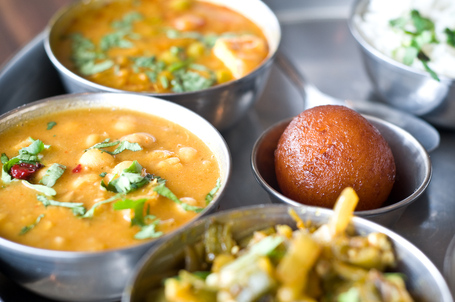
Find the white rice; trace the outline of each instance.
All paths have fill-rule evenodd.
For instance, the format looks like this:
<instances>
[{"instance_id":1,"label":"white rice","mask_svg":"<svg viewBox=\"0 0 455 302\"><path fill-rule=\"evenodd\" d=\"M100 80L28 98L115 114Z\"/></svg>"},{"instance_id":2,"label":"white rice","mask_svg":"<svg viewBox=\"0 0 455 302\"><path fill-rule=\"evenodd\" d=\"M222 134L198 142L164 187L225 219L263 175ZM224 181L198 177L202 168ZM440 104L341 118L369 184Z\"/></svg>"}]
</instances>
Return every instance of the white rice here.
<instances>
[{"instance_id":1,"label":"white rice","mask_svg":"<svg viewBox=\"0 0 455 302\"><path fill-rule=\"evenodd\" d=\"M439 41L439 44L428 44L422 47L422 51L430 58L428 65L437 74L455 78L455 48L447 44L447 36L444 32L445 29L455 30L455 0L371 0L364 14L354 16L354 23L366 41L378 50L388 56L402 63L405 47L409 45L412 38L410 35L405 34L402 30L394 28L389 24L390 20L408 16L413 9L418 10L422 17L430 19L435 25L435 30L436 36ZM416 59L411 66L421 70L425 70L421 61Z\"/></svg>"}]
</instances>

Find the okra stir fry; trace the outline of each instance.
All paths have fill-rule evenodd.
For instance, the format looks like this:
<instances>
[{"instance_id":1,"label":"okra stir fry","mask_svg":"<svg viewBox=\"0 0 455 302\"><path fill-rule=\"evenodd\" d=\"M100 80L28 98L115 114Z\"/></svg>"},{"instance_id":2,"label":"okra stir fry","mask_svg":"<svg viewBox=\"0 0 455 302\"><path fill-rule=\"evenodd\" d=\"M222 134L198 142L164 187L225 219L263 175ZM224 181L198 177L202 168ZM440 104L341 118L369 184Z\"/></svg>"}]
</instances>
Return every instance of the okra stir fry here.
<instances>
[{"instance_id":1,"label":"okra stir fry","mask_svg":"<svg viewBox=\"0 0 455 302\"><path fill-rule=\"evenodd\" d=\"M223 224L213 221L207 229L201 242L195 245L186 247L185 256L186 268L179 271L177 276L163 280L164 287L154 291L152 301L162 301L183 302L198 301L202 302L217 301L223 302L232 301L246 302L251 301L309 302L316 301L335 301L339 302L378 301L413 301L405 286L405 275L391 272L396 263L392 245L386 235L381 233L371 233L365 236L355 235L349 223L358 200L357 196L353 189L346 188L336 202L334 214L329 222L317 228L304 221L291 209L289 213L297 225L296 231L289 225L278 225L255 232L248 238L236 241L231 234L231 224Z\"/></svg>"}]
</instances>

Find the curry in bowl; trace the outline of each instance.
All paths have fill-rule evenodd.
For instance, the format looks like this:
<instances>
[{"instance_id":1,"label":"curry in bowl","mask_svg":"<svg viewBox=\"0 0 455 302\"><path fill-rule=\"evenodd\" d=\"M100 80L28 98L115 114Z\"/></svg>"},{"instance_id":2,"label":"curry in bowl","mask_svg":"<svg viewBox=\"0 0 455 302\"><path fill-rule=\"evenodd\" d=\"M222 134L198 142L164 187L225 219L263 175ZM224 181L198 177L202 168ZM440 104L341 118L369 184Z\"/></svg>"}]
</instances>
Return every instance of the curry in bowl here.
<instances>
[{"instance_id":1,"label":"curry in bowl","mask_svg":"<svg viewBox=\"0 0 455 302\"><path fill-rule=\"evenodd\" d=\"M200 90L243 77L254 70L269 57L269 47L265 35L257 25L241 14L223 5L200 0L138 0L102 1L92 0L74 7L68 20L60 24L59 32L52 42L52 48L58 60L68 69L81 77L98 84L116 89L138 92L159 93L180 93Z\"/></svg>"},{"instance_id":2,"label":"curry in bowl","mask_svg":"<svg viewBox=\"0 0 455 302\"><path fill-rule=\"evenodd\" d=\"M160 117L123 108L77 108L48 114L24 121L0 133L0 145L2 165L2 185L0 189L0 237L30 246L46 249L78 251L92 251L118 248L133 245L158 237L177 228L197 216L212 200L220 186L220 165L210 148L198 137L181 126Z\"/></svg>"}]
</instances>

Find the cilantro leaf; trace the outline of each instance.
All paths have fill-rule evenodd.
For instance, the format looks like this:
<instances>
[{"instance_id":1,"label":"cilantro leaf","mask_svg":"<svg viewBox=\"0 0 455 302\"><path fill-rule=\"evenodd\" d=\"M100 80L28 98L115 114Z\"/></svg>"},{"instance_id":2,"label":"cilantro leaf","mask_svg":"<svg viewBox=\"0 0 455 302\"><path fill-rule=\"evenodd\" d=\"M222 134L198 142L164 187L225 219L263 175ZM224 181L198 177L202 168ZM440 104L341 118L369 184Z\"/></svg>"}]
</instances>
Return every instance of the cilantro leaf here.
<instances>
[{"instance_id":1,"label":"cilantro leaf","mask_svg":"<svg viewBox=\"0 0 455 302\"><path fill-rule=\"evenodd\" d=\"M130 31L132 28L132 24L133 22L143 20L144 16L140 13L135 11L125 14L121 20L117 20L112 22L111 25L113 28L122 30L126 31Z\"/></svg>"},{"instance_id":2,"label":"cilantro leaf","mask_svg":"<svg viewBox=\"0 0 455 302\"><path fill-rule=\"evenodd\" d=\"M86 211L86 210L83 203L64 202L60 202L52 199L50 199L43 195L37 195L37 199L46 207L51 206L56 206L68 208L72 209L74 215L77 216L83 215Z\"/></svg>"},{"instance_id":3,"label":"cilantro leaf","mask_svg":"<svg viewBox=\"0 0 455 302\"><path fill-rule=\"evenodd\" d=\"M22 182L25 186L29 188L37 191L46 195L47 196L54 196L57 194L55 190L51 188L44 185L42 185L32 184L25 180L22 180Z\"/></svg>"},{"instance_id":4,"label":"cilantro leaf","mask_svg":"<svg viewBox=\"0 0 455 302\"><path fill-rule=\"evenodd\" d=\"M120 198L120 195L118 194L108 199L100 201L96 203L87 211L80 217L83 218L92 218L94 214L96 208L97 208L103 204L109 203L115 201L115 200Z\"/></svg>"},{"instance_id":5,"label":"cilantro leaf","mask_svg":"<svg viewBox=\"0 0 455 302\"><path fill-rule=\"evenodd\" d=\"M163 235L163 232L158 231L157 233L156 228L160 221L158 220L156 220L149 224L142 227L140 232L136 233L134 237L136 239L140 239L157 238Z\"/></svg>"},{"instance_id":6,"label":"cilantro leaf","mask_svg":"<svg viewBox=\"0 0 455 302\"><path fill-rule=\"evenodd\" d=\"M113 204L114 211L115 210L121 210L130 209L134 210L134 216L131 222L132 225L137 225L142 226L146 225L144 218L144 206L147 199L143 198L138 200L126 199L120 200Z\"/></svg>"},{"instance_id":7,"label":"cilantro leaf","mask_svg":"<svg viewBox=\"0 0 455 302\"><path fill-rule=\"evenodd\" d=\"M86 76L93 75L97 73L99 73L109 69L114 66L114 62L111 60L106 60L95 63L95 61L89 61L85 63L80 65L79 68L80 73Z\"/></svg>"},{"instance_id":8,"label":"cilantro leaf","mask_svg":"<svg viewBox=\"0 0 455 302\"><path fill-rule=\"evenodd\" d=\"M9 160L8 156L4 153L2 153L0 158L1 160L1 162L2 164L6 164Z\"/></svg>"},{"instance_id":9,"label":"cilantro leaf","mask_svg":"<svg viewBox=\"0 0 455 302\"><path fill-rule=\"evenodd\" d=\"M412 37L410 45L405 48L405 52L402 61L406 65L411 66L416 58L423 64L425 70L430 74L433 79L440 82L440 80L436 73L428 66L429 58L421 49L426 45L432 43L439 43L436 37L434 22L428 18L421 16L420 12L414 9L410 13L408 18L402 17L403 18L394 19L389 21L390 26L403 30L404 32ZM407 31L405 26L409 23L415 27L415 32Z\"/></svg>"},{"instance_id":10,"label":"cilantro leaf","mask_svg":"<svg viewBox=\"0 0 455 302\"><path fill-rule=\"evenodd\" d=\"M447 38L447 44L448 44L453 47L455 47L455 30L451 30L448 28L447 27L444 31L445 34L446 32Z\"/></svg>"},{"instance_id":11,"label":"cilantro leaf","mask_svg":"<svg viewBox=\"0 0 455 302\"><path fill-rule=\"evenodd\" d=\"M137 143L132 143L128 141L118 141L110 142L110 138L103 141L103 142L95 144L95 145L85 150L86 151L92 149L98 149L109 154L114 155L118 154L126 150L135 151L141 151L142 147ZM118 146L113 152L103 149L105 148L114 146L118 145Z\"/></svg>"},{"instance_id":12,"label":"cilantro leaf","mask_svg":"<svg viewBox=\"0 0 455 302\"><path fill-rule=\"evenodd\" d=\"M33 223L27 226L24 226L21 230L19 234L19 235L23 235L25 234L34 228L41 220L45 215L44 214L40 214Z\"/></svg>"},{"instance_id":13,"label":"cilantro leaf","mask_svg":"<svg viewBox=\"0 0 455 302\"><path fill-rule=\"evenodd\" d=\"M197 213L201 212L204 209L199 207L189 205L189 204L184 203L178 198L176 196L170 189L165 186L165 183L160 183L159 185L154 188L154 191L158 193L158 194L171 200L178 204L186 211L193 211Z\"/></svg>"},{"instance_id":14,"label":"cilantro leaf","mask_svg":"<svg viewBox=\"0 0 455 302\"><path fill-rule=\"evenodd\" d=\"M142 167L137 161L133 161L130 167L122 171L118 177L111 180L107 185L102 180L101 186L107 190L112 192L119 193L127 194L149 183L154 177L153 175L147 174L144 176L141 175Z\"/></svg>"},{"instance_id":15,"label":"cilantro leaf","mask_svg":"<svg viewBox=\"0 0 455 302\"><path fill-rule=\"evenodd\" d=\"M132 143L128 141L121 141L119 145L112 153L108 152L109 153L113 155L119 154L120 153L126 150L135 151L141 151L142 149L142 147L137 143Z\"/></svg>"},{"instance_id":16,"label":"cilantro leaf","mask_svg":"<svg viewBox=\"0 0 455 302\"><path fill-rule=\"evenodd\" d=\"M178 73L174 73L175 77L171 82L172 86L172 91L179 93L184 92L195 91L205 89L211 87L216 81L214 76L210 77L211 78L206 78L202 76L198 73L191 71L183 71Z\"/></svg>"},{"instance_id":17,"label":"cilantro leaf","mask_svg":"<svg viewBox=\"0 0 455 302\"><path fill-rule=\"evenodd\" d=\"M41 183L48 187L52 187L55 184L56 180L62 176L66 168L66 166L55 163L46 171L46 172L42 179L40 180L40 184Z\"/></svg>"},{"instance_id":18,"label":"cilantro leaf","mask_svg":"<svg viewBox=\"0 0 455 302\"><path fill-rule=\"evenodd\" d=\"M57 123L53 121L49 122L47 124L47 130L51 130Z\"/></svg>"},{"instance_id":19,"label":"cilantro leaf","mask_svg":"<svg viewBox=\"0 0 455 302\"><path fill-rule=\"evenodd\" d=\"M207 205L212 201L216 193L219 189L221 186L221 180L218 178L216 182L216 184L214 188L206 195L205 200Z\"/></svg>"},{"instance_id":20,"label":"cilantro leaf","mask_svg":"<svg viewBox=\"0 0 455 302\"><path fill-rule=\"evenodd\" d=\"M115 47L122 48L130 48L134 46L134 44L130 41L125 39L129 32L125 31L116 31L118 32L111 33L106 35L101 38L100 42L100 46L103 51L107 51L111 48Z\"/></svg>"},{"instance_id":21,"label":"cilantro leaf","mask_svg":"<svg viewBox=\"0 0 455 302\"><path fill-rule=\"evenodd\" d=\"M422 17L420 13L416 10L415 9L411 11L411 18L418 34L422 33L424 31L433 31L434 29L434 24L430 19Z\"/></svg>"}]
</instances>

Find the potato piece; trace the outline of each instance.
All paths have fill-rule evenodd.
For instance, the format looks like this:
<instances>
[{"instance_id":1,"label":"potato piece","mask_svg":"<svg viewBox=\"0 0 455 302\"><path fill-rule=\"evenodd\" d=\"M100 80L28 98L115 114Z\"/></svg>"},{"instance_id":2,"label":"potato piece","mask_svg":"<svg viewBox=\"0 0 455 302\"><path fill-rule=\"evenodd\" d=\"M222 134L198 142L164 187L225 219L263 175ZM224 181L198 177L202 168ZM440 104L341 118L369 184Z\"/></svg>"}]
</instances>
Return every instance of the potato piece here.
<instances>
[{"instance_id":1,"label":"potato piece","mask_svg":"<svg viewBox=\"0 0 455 302\"><path fill-rule=\"evenodd\" d=\"M253 70L267 57L268 51L268 47L266 41L258 37L251 35L244 35L239 37L219 38L216 42L213 48L213 52L216 57L221 60L232 73L235 78L240 78L251 72Z\"/></svg>"}]
</instances>

